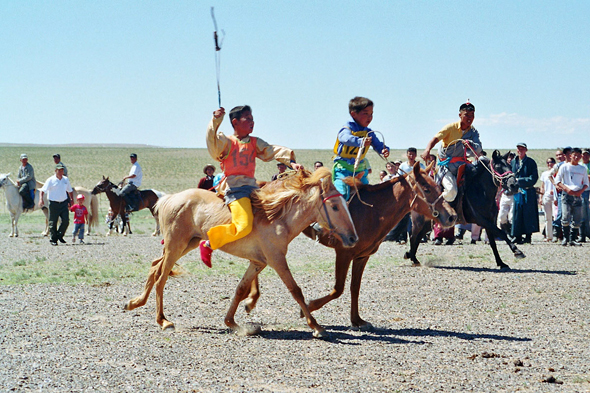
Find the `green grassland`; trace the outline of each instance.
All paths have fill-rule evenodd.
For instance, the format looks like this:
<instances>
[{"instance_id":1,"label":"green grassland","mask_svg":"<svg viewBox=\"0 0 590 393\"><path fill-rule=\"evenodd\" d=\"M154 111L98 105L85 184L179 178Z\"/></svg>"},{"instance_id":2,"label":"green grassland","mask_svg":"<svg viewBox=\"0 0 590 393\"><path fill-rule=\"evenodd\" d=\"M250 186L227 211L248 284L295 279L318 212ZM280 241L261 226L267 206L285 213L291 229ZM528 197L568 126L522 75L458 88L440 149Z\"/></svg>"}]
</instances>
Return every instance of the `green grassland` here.
<instances>
[{"instance_id":1,"label":"green grassland","mask_svg":"<svg viewBox=\"0 0 590 393\"><path fill-rule=\"evenodd\" d=\"M127 175L130 167L129 154L135 152L144 172L143 188L153 188L168 193L172 193L195 187L202 176L202 167L213 162L206 149L161 148L145 146L134 147L0 146L0 173L11 173L14 180L20 164L19 157L21 153L27 153L38 180L43 182L54 173L53 154L59 153L68 169L72 185L92 189L104 174L116 183ZM143 280L153 257L128 256L129 263L122 264L106 262L101 259L77 260L73 258L54 260L32 254L16 260L2 260L0 264L0 284L63 283L99 283L119 281L134 281ZM242 275L246 264L227 254L216 255L216 269L204 270L196 254L192 253L183 258L183 269L198 276L221 274ZM49 243L39 235L45 228L45 218L41 211L21 216L19 223L20 234L32 248L41 249ZM333 269L332 250L314 247L303 255L298 255L293 267L295 271L321 270L326 271ZM332 152L327 150L296 150L297 161L309 168L318 160L329 166L331 162ZM148 210L132 214L132 224L133 236L151 234L154 228L154 221ZM10 230L9 215L5 206L5 193L0 190L0 236L5 237ZM265 163L258 160L256 174L258 180L269 180L277 170L276 161ZM378 171L384 168L384 160L371 151L368 155L373 171L369 178L371 183L378 183ZM531 150L530 155L539 163L539 174L544 170L546 157L554 156L555 150ZM108 210L108 199L100 194L99 229L93 232L103 236L106 229L103 218ZM405 149L392 150L390 159L405 159ZM386 263L376 255L371 263ZM403 263L386 258L388 263ZM265 274L275 274L269 269L265 269ZM487 148L489 155L493 150ZM159 244L159 239L152 239Z\"/></svg>"}]
</instances>

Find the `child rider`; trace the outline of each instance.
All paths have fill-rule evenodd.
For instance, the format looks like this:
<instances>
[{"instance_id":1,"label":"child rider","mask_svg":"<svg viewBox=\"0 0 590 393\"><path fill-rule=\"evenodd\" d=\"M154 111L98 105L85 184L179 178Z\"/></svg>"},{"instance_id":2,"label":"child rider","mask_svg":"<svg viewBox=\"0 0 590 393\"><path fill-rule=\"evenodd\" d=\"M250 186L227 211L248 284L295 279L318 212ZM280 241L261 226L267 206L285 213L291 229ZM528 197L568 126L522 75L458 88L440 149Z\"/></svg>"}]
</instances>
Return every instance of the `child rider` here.
<instances>
[{"instance_id":1,"label":"child rider","mask_svg":"<svg viewBox=\"0 0 590 393\"><path fill-rule=\"evenodd\" d=\"M218 187L218 193L224 196L225 202L230 208L232 219L231 224L219 225L211 228L207 233L209 240L202 240L199 246L201 257L206 266L211 267L211 257L212 251L248 235L252 231L253 217L250 198L251 192L258 188L254 177L255 171L255 157L265 161L270 161L274 159L297 170L304 167L296 163L294 152L287 148L269 144L259 138L250 136L253 130L254 122L250 106L237 106L231 110L229 116L235 134L227 136L217 131L225 114L224 108L220 108L214 111L212 119L208 126L206 137L209 154L216 160L220 162L224 172L224 176Z\"/></svg>"},{"instance_id":2,"label":"child rider","mask_svg":"<svg viewBox=\"0 0 590 393\"><path fill-rule=\"evenodd\" d=\"M370 99L363 97L355 97L349 101L349 112L353 120L345 124L338 133L337 139L334 148L335 157L332 172L333 181L335 186L342 195L348 200L350 197L350 192L349 187L341 180L347 177L352 176L360 177L360 181L364 184L368 184L369 182L367 177L368 173L367 161L365 157L369 146L373 146L374 150L381 154L386 158L389 156L389 148L382 143L374 134L370 134L371 130L368 126L371 122L373 118L373 103ZM355 162L359 149L362 149L357 169L354 168Z\"/></svg>"}]
</instances>

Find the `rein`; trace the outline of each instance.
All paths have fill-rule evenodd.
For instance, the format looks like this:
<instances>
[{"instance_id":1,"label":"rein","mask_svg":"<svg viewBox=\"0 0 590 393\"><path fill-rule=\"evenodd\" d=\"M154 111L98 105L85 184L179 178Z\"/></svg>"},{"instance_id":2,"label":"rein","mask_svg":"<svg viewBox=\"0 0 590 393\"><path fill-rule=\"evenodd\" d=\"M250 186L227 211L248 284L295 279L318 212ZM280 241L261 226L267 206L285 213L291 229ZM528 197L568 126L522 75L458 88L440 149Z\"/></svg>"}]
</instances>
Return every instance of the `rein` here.
<instances>
[{"instance_id":1,"label":"rein","mask_svg":"<svg viewBox=\"0 0 590 393\"><path fill-rule=\"evenodd\" d=\"M439 196L434 202L430 203L426 198L425 192L422 187L415 178L413 179L414 185L409 182L413 192L414 192L414 197L410 203L410 208L414 203L417 198L423 201L429 208L432 214L436 219L440 214L435 207L436 203L442 198L442 192ZM406 180L410 179L412 174L408 174ZM416 192L414 188L417 188L420 193L420 195Z\"/></svg>"},{"instance_id":2,"label":"rein","mask_svg":"<svg viewBox=\"0 0 590 393\"><path fill-rule=\"evenodd\" d=\"M335 228L331 221L330 217L327 210L326 201L332 198L340 197L344 196L343 195L339 193L325 197L323 197L324 193L320 186L320 198L322 198L322 204L328 225L329 229L328 237L331 241L334 238L333 235L335 231Z\"/></svg>"}]
</instances>

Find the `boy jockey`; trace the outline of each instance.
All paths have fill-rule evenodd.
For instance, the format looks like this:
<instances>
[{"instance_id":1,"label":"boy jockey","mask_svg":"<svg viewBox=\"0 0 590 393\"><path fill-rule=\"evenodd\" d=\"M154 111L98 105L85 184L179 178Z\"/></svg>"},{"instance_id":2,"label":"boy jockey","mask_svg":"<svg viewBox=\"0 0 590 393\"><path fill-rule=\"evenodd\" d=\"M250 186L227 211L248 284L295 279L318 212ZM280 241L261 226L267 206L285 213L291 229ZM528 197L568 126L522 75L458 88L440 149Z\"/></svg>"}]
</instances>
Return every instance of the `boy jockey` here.
<instances>
[{"instance_id":1,"label":"boy jockey","mask_svg":"<svg viewBox=\"0 0 590 393\"><path fill-rule=\"evenodd\" d=\"M212 227L207 233L209 240L201 241L199 247L202 261L210 268L212 251L248 235L252 231L253 217L250 198L251 192L258 188L254 177L255 171L255 157L267 162L275 159L296 170L304 167L296 163L294 152L284 147L269 144L259 138L248 136L253 132L254 122L251 109L248 105L233 108L230 112L230 121L235 133L229 136L217 131L225 114L224 108L220 108L213 113L213 117L208 127L206 137L209 154L216 160L220 162L224 172L224 176L218 187L218 193L224 196L225 202L230 208L232 219L231 223Z\"/></svg>"},{"instance_id":2,"label":"boy jockey","mask_svg":"<svg viewBox=\"0 0 590 393\"><path fill-rule=\"evenodd\" d=\"M337 190L348 200L350 196L349 186L344 183L342 179L352 176L360 177L360 181L364 184L368 184L369 182L367 177L368 173L367 161L365 158L369 146L373 146L374 150L381 154L386 158L389 156L389 148L382 143L374 134L369 134L373 131L368 127L373 118L373 103L370 99L362 97L355 97L349 101L349 112L353 120L345 124L338 133L337 139L334 148L335 157L332 172L332 179ZM355 162L358 156L358 166L355 170ZM363 149L362 150L359 157L359 149Z\"/></svg>"}]
</instances>

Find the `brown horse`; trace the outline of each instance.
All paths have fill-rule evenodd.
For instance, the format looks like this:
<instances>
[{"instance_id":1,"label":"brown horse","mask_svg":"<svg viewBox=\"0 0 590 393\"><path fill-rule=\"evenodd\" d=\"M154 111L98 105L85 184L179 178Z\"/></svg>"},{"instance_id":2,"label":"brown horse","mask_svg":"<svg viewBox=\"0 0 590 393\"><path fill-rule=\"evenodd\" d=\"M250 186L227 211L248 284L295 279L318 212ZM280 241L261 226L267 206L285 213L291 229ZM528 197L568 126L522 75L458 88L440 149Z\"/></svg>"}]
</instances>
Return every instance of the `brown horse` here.
<instances>
[{"instance_id":1,"label":"brown horse","mask_svg":"<svg viewBox=\"0 0 590 393\"><path fill-rule=\"evenodd\" d=\"M359 242L353 248L346 248L338 242L332 240L324 233L320 234L319 242L336 250L335 273L335 285L329 295L311 301L308 306L311 312L319 309L329 302L341 296L343 292L347 274L351 261L353 264L351 286L351 321L353 328L371 329L371 324L359 316L358 302L362 276L368 259L376 252L388 232L410 211L415 211L439 222L446 227L454 225L457 218L455 211L441 197L441 191L432 178L426 174L431 170L432 164L425 170L421 170L417 163L411 173L377 185L358 185L359 193L350 199L349 208L352 218L359 235ZM258 283L254 282L246 303L247 312L254 308L260 295ZM312 238L313 230L307 228L303 233ZM352 177L346 180L352 186Z\"/></svg>"},{"instance_id":2,"label":"brown horse","mask_svg":"<svg viewBox=\"0 0 590 393\"><path fill-rule=\"evenodd\" d=\"M126 203L124 198L113 191L113 188L117 189L117 185L111 182L108 177L103 176L103 180L101 181L93 188L92 193L94 195L104 192L109 200L111 208L115 218L118 214L121 218L123 229L126 225L125 207ZM145 208L149 209L157 222L157 217L155 211L155 206L159 198L157 194L152 190L141 190L137 212Z\"/></svg>"},{"instance_id":3,"label":"brown horse","mask_svg":"<svg viewBox=\"0 0 590 393\"><path fill-rule=\"evenodd\" d=\"M223 251L250 261L249 267L240 282L225 318L225 324L239 334L254 334L259 331L240 327L234 319L239 303L246 298L253 281L268 264L275 270L301 308L315 337L321 338L327 336L325 329L318 324L308 309L301 290L293 278L286 260L287 246L296 236L313 222L320 222L345 247L355 246L358 238L345 201L332 184L329 170L323 169L312 173L301 171L282 180L274 182L252 194L252 202L254 214L253 231L245 237L222 247ZM177 260L198 246L201 239L207 239L207 231L214 226L231 222L230 211L214 193L200 189L192 189L164 197L156 205L164 241L163 255L152 263L143 294L132 300L126 305L126 309L131 310L146 303L152 288L156 285L157 322L164 329L174 328L174 324L165 318L163 310L163 290L168 276L176 274L172 270Z\"/></svg>"}]
</instances>

